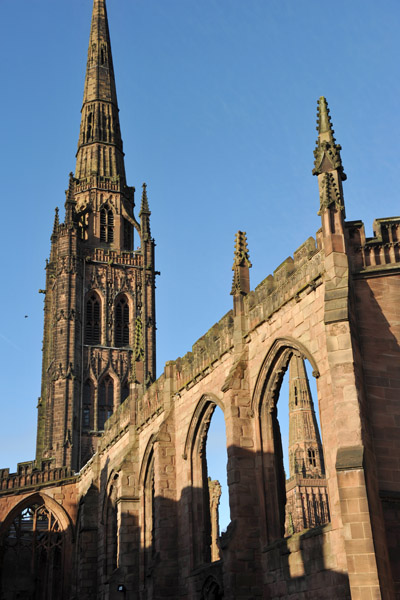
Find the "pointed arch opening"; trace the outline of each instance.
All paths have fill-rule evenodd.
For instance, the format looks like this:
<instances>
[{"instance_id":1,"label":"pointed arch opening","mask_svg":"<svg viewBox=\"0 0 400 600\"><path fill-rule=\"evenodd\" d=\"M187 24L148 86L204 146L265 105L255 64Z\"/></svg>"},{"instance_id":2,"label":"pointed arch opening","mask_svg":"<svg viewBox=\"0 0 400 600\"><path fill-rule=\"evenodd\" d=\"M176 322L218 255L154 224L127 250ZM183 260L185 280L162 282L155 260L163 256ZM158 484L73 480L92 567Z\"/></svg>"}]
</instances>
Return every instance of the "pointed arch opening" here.
<instances>
[{"instance_id":1,"label":"pointed arch opening","mask_svg":"<svg viewBox=\"0 0 400 600\"><path fill-rule=\"evenodd\" d=\"M130 309L127 297L124 295L120 295L117 299L115 305L115 347L128 347L130 342Z\"/></svg>"},{"instance_id":2,"label":"pointed arch opening","mask_svg":"<svg viewBox=\"0 0 400 600\"><path fill-rule=\"evenodd\" d=\"M217 561L221 559L219 546L220 528L220 513L221 491L228 499L227 472L227 456L225 426L222 403L212 396L206 395L200 400L193 415L187 436L184 457L190 460L191 480L192 484L190 492L191 496L189 503L191 512L192 538L192 559L193 567ZM229 500L224 505L224 529L230 522ZM221 459L217 465L216 455Z\"/></svg>"},{"instance_id":3,"label":"pointed arch opening","mask_svg":"<svg viewBox=\"0 0 400 600\"><path fill-rule=\"evenodd\" d=\"M85 322L85 343L89 345L98 345L101 341L101 301L99 295L93 291L87 297L85 309L86 309Z\"/></svg>"},{"instance_id":4,"label":"pointed arch opening","mask_svg":"<svg viewBox=\"0 0 400 600\"><path fill-rule=\"evenodd\" d=\"M2 598L39 598L46 600L65 597L65 582L64 578L66 557L65 549L70 539L68 518L62 518L51 506L57 504L49 498L47 503L40 494L36 494L30 498L25 500L13 510L3 524L0 536L0 569L1 573L0 594Z\"/></svg>"},{"instance_id":5,"label":"pointed arch opening","mask_svg":"<svg viewBox=\"0 0 400 600\"><path fill-rule=\"evenodd\" d=\"M114 214L111 208L107 204L101 208L100 213L100 242L111 243L114 241Z\"/></svg>"},{"instance_id":6,"label":"pointed arch opening","mask_svg":"<svg viewBox=\"0 0 400 600\"><path fill-rule=\"evenodd\" d=\"M253 405L258 417L258 430L261 460L261 477L264 496L265 534L267 543L329 522L329 503L321 437L317 416L318 412L318 398L315 385L310 385L310 375L319 376L314 359L303 346L294 340L276 340L269 352L261 368L256 384L253 400Z\"/></svg>"},{"instance_id":7,"label":"pointed arch opening","mask_svg":"<svg viewBox=\"0 0 400 600\"><path fill-rule=\"evenodd\" d=\"M148 575L151 573L156 553L155 542L155 472L154 465L155 461L154 448L155 437L153 434L148 442L144 454L139 479L141 491L141 546L142 550L141 557L141 568L140 566L142 584L146 587L148 580Z\"/></svg>"},{"instance_id":8,"label":"pointed arch opening","mask_svg":"<svg viewBox=\"0 0 400 600\"><path fill-rule=\"evenodd\" d=\"M108 486L107 485L105 506L103 510L103 515L105 532L105 539L106 571L107 575L111 575L116 568L117 570L119 559L119 534L118 511L118 505L117 501L118 497L118 474L113 474L110 478L110 482Z\"/></svg>"}]
</instances>

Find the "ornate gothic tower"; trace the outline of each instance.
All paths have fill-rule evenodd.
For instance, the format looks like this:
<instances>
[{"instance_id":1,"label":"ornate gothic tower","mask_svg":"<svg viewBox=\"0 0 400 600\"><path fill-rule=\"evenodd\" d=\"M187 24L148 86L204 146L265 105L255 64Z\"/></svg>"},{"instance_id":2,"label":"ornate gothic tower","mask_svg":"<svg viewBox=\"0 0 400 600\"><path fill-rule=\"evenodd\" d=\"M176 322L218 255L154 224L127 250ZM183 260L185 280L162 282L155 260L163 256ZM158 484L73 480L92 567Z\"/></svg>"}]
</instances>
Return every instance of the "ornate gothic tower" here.
<instances>
[{"instance_id":1,"label":"ornate gothic tower","mask_svg":"<svg viewBox=\"0 0 400 600\"><path fill-rule=\"evenodd\" d=\"M328 502L327 487L322 446L311 393L303 358L299 355L293 354L289 364L289 478L286 483L286 533L289 534L324 523L328 520Z\"/></svg>"},{"instance_id":2,"label":"ornate gothic tower","mask_svg":"<svg viewBox=\"0 0 400 600\"><path fill-rule=\"evenodd\" d=\"M289 461L290 477L300 474L305 477L325 476L322 446L308 380L303 359L297 355L293 355L289 365Z\"/></svg>"},{"instance_id":3,"label":"ornate gothic tower","mask_svg":"<svg viewBox=\"0 0 400 600\"><path fill-rule=\"evenodd\" d=\"M51 251L47 267L41 399L39 403L36 462L39 467L42 461L49 461L54 466L67 466L77 471L96 450L98 438L108 418L136 387L144 387L155 379L155 296L154 242L150 232L150 212L144 183L138 222L134 215L134 188L127 186L110 40L105 0L94 0L75 175L71 174L66 195L64 223L60 223L57 209L51 241ZM139 248L133 251L134 230L139 236Z\"/></svg>"}]
</instances>

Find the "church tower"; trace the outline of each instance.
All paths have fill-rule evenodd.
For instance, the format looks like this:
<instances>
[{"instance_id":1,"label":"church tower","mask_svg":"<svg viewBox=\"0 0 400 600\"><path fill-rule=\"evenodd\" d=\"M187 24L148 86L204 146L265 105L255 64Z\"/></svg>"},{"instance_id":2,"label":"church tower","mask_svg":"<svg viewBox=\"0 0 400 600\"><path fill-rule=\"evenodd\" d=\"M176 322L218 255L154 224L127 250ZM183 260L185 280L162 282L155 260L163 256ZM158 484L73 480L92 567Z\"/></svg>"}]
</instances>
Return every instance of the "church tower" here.
<instances>
[{"instance_id":1,"label":"church tower","mask_svg":"<svg viewBox=\"0 0 400 600\"><path fill-rule=\"evenodd\" d=\"M36 460L37 466L69 467L78 471L94 453L105 422L120 404L137 388L144 388L155 379L155 288L154 243L150 230L150 213L146 187L143 183L139 220L134 217L135 188L127 185L110 39L105 0L94 0L75 174L71 173L66 194L64 223L60 223L57 208L51 240L51 252L47 265L41 397L39 401ZM138 249L134 250L134 232L138 235Z\"/></svg>"},{"instance_id":2,"label":"church tower","mask_svg":"<svg viewBox=\"0 0 400 600\"><path fill-rule=\"evenodd\" d=\"M287 535L326 523L329 519L329 510L327 486L322 445L307 374L302 356L294 353L289 364L289 478L286 482L286 517L285 529Z\"/></svg>"}]
</instances>

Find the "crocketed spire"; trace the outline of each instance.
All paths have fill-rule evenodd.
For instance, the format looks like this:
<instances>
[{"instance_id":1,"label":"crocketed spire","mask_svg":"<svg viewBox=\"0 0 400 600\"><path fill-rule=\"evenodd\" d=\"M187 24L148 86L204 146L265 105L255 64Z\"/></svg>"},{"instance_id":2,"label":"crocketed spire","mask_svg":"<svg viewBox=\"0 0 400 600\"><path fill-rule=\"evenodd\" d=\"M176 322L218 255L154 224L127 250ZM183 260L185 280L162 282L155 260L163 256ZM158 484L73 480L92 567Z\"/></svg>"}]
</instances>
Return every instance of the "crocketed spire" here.
<instances>
[{"instance_id":1,"label":"crocketed spire","mask_svg":"<svg viewBox=\"0 0 400 600\"><path fill-rule=\"evenodd\" d=\"M231 295L244 295L250 292L249 283L249 269L252 266L249 258L249 254L247 245L246 232L238 231L235 237L234 261L232 269L234 272L231 293Z\"/></svg>"},{"instance_id":2,"label":"crocketed spire","mask_svg":"<svg viewBox=\"0 0 400 600\"><path fill-rule=\"evenodd\" d=\"M321 96L318 101L317 124L318 137L314 154L315 159L314 164L313 175L319 175L330 171L337 170L342 181L346 180L346 176L344 172L340 154L341 147L335 140L327 102L325 98Z\"/></svg>"},{"instance_id":3,"label":"crocketed spire","mask_svg":"<svg viewBox=\"0 0 400 600\"><path fill-rule=\"evenodd\" d=\"M125 173L123 148L120 129L117 98L111 48L106 6L105 0L94 0L87 63L81 121L80 135L78 145L75 177L79 180L95 175L107 178L119 178L125 181Z\"/></svg>"}]
</instances>

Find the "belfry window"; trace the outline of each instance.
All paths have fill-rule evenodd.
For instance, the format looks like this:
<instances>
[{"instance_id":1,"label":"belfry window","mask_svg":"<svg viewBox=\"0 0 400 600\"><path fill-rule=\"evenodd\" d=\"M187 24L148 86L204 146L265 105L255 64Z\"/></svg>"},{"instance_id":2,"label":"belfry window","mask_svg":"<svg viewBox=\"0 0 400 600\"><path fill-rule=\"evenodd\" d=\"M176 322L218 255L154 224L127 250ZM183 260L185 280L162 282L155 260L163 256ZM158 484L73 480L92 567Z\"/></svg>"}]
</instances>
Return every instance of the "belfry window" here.
<instances>
[{"instance_id":1,"label":"belfry window","mask_svg":"<svg viewBox=\"0 0 400 600\"><path fill-rule=\"evenodd\" d=\"M100 242L112 243L114 240L114 215L112 210L107 206L106 206L101 209L100 214Z\"/></svg>"},{"instance_id":2,"label":"belfry window","mask_svg":"<svg viewBox=\"0 0 400 600\"><path fill-rule=\"evenodd\" d=\"M99 298L97 294L93 292L87 300L86 305L85 337L85 343L91 345L95 345L100 343L101 331L100 302Z\"/></svg>"},{"instance_id":3,"label":"belfry window","mask_svg":"<svg viewBox=\"0 0 400 600\"><path fill-rule=\"evenodd\" d=\"M114 404L114 389L113 380L108 374L102 381L99 387L98 400L98 430L100 431L104 430L104 426L107 419L113 414Z\"/></svg>"},{"instance_id":4,"label":"belfry window","mask_svg":"<svg viewBox=\"0 0 400 600\"><path fill-rule=\"evenodd\" d=\"M115 347L122 347L129 346L129 306L126 297L122 295L118 300L115 307Z\"/></svg>"}]
</instances>

